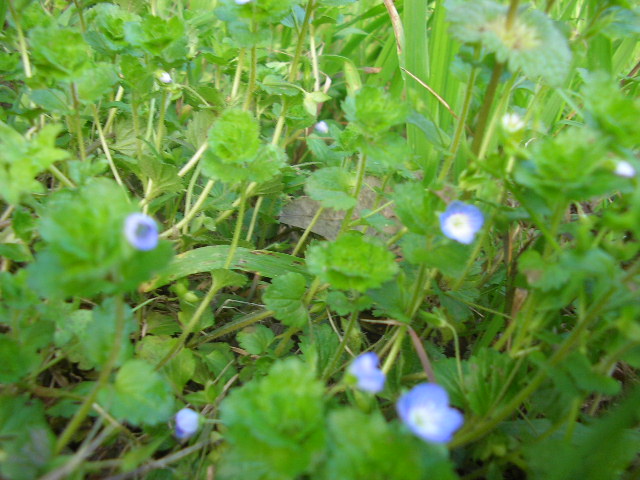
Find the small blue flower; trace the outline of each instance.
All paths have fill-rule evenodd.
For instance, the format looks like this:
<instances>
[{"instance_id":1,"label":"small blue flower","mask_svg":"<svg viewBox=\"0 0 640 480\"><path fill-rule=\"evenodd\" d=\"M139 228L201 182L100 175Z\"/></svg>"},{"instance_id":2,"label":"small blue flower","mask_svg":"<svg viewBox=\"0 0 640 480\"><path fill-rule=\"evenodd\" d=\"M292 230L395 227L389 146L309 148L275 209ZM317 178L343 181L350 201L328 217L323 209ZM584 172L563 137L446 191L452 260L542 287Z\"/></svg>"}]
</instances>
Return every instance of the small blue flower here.
<instances>
[{"instance_id":1,"label":"small blue flower","mask_svg":"<svg viewBox=\"0 0 640 480\"><path fill-rule=\"evenodd\" d=\"M484 222L484 218L482 212L477 207L457 201L453 201L447 208L445 212L440 215L440 223L443 234L447 237L464 244L468 244L472 243L476 234L482 227Z\"/></svg>"},{"instance_id":2,"label":"small blue flower","mask_svg":"<svg viewBox=\"0 0 640 480\"><path fill-rule=\"evenodd\" d=\"M186 440L195 434L199 427L200 414L189 408L182 408L175 416L175 437L181 440Z\"/></svg>"},{"instance_id":3,"label":"small blue flower","mask_svg":"<svg viewBox=\"0 0 640 480\"><path fill-rule=\"evenodd\" d=\"M329 127L326 121L322 120L322 121L317 122L314 127L317 132L321 134L326 135L329 131Z\"/></svg>"},{"instance_id":4,"label":"small blue flower","mask_svg":"<svg viewBox=\"0 0 640 480\"><path fill-rule=\"evenodd\" d=\"M362 390L372 393L378 393L384 388L385 378L385 373L379 367L379 360L378 355L374 352L370 352L359 355L348 368L349 373L356 377L357 381L357 387Z\"/></svg>"},{"instance_id":5,"label":"small blue flower","mask_svg":"<svg viewBox=\"0 0 640 480\"><path fill-rule=\"evenodd\" d=\"M130 244L135 248L139 250L146 251L154 249L157 245L159 240L157 223L150 217L141 213L133 213L128 216L125 221L124 232L125 236Z\"/></svg>"},{"instance_id":6,"label":"small blue flower","mask_svg":"<svg viewBox=\"0 0 640 480\"><path fill-rule=\"evenodd\" d=\"M619 160L616 164L614 172L616 175L627 178L632 178L636 175L636 171L633 165L629 162L624 160Z\"/></svg>"},{"instance_id":7,"label":"small blue flower","mask_svg":"<svg viewBox=\"0 0 640 480\"><path fill-rule=\"evenodd\" d=\"M421 383L398 399L397 410L402 421L418 436L427 441L438 443L446 443L452 439L453 433L463 425L463 416L459 411L449 406L448 394L444 388L434 383Z\"/></svg>"}]
</instances>

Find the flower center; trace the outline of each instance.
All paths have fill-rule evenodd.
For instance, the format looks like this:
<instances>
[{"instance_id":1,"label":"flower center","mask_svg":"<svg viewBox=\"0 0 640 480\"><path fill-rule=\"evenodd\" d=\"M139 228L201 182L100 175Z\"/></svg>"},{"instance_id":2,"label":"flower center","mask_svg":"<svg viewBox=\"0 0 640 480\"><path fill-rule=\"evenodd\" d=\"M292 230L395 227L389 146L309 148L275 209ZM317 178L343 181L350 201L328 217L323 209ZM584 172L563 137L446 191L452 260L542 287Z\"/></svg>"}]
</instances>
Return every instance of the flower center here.
<instances>
[{"instance_id":1,"label":"flower center","mask_svg":"<svg viewBox=\"0 0 640 480\"><path fill-rule=\"evenodd\" d=\"M144 238L148 236L148 235L152 233L152 227L148 224L140 222L136 227L135 230L135 236L138 238Z\"/></svg>"},{"instance_id":2,"label":"flower center","mask_svg":"<svg viewBox=\"0 0 640 480\"><path fill-rule=\"evenodd\" d=\"M458 236L465 237L469 236L473 234L470 224L466 215L461 213L457 213L451 215L447 220L448 227L458 235Z\"/></svg>"},{"instance_id":3,"label":"flower center","mask_svg":"<svg viewBox=\"0 0 640 480\"><path fill-rule=\"evenodd\" d=\"M426 404L412 409L410 415L410 421L415 427L417 429L428 434L433 434L438 432L438 419L440 415L439 409L435 406L431 404Z\"/></svg>"}]
</instances>

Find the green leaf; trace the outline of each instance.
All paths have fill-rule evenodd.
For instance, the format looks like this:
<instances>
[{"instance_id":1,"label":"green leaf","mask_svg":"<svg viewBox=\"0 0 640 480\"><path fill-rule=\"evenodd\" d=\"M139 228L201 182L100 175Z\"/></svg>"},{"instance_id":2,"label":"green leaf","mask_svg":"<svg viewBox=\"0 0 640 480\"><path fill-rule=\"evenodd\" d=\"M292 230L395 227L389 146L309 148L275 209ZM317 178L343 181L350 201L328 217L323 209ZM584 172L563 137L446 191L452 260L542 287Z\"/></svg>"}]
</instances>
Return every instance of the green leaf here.
<instances>
[{"instance_id":1,"label":"green leaf","mask_svg":"<svg viewBox=\"0 0 640 480\"><path fill-rule=\"evenodd\" d=\"M318 105L332 98L322 92L312 92L310 93L305 93L304 97L303 104L309 115L316 116L318 112Z\"/></svg>"},{"instance_id":2,"label":"green leaf","mask_svg":"<svg viewBox=\"0 0 640 480\"><path fill-rule=\"evenodd\" d=\"M8 125L0 122L0 196L12 204L17 204L23 195L34 192L39 193L44 187L34 178L55 162L68 156L67 152L55 147L55 140L60 130L60 126L52 125L45 125L33 139L27 139Z\"/></svg>"},{"instance_id":3,"label":"green leaf","mask_svg":"<svg viewBox=\"0 0 640 480\"><path fill-rule=\"evenodd\" d=\"M232 109L224 111L210 129L208 135L209 149L204 153L202 161L203 174L227 183L246 181L265 182L276 175L286 162L286 155L282 149L274 145L261 145L259 138L259 126L257 121L248 111Z\"/></svg>"},{"instance_id":4,"label":"green leaf","mask_svg":"<svg viewBox=\"0 0 640 480\"><path fill-rule=\"evenodd\" d=\"M26 262L31 261L33 257L29 249L26 245L19 243L2 243L0 246L0 257L5 257L15 262Z\"/></svg>"},{"instance_id":5,"label":"green leaf","mask_svg":"<svg viewBox=\"0 0 640 480\"><path fill-rule=\"evenodd\" d=\"M323 242L310 247L307 256L307 264L310 272L318 276L322 281L330 283L333 287L346 290L351 289L363 292L370 288L376 288L392 278L398 272L398 266L395 262L394 255L380 242L357 233L352 232L341 235L335 242Z\"/></svg>"},{"instance_id":6,"label":"green leaf","mask_svg":"<svg viewBox=\"0 0 640 480\"><path fill-rule=\"evenodd\" d=\"M52 113L56 113L62 115L68 115L72 113L72 107L71 109L72 102L69 95L62 90L58 89L38 89L30 92L29 97L36 104Z\"/></svg>"},{"instance_id":7,"label":"green leaf","mask_svg":"<svg viewBox=\"0 0 640 480\"><path fill-rule=\"evenodd\" d=\"M437 226L436 206L434 204L436 197L428 193L424 186L418 183L411 182L407 182L395 186L393 198L394 200L396 213L402 222L410 231L424 235L431 233Z\"/></svg>"},{"instance_id":8,"label":"green leaf","mask_svg":"<svg viewBox=\"0 0 640 480\"><path fill-rule=\"evenodd\" d=\"M637 431L638 413L638 404L640 400L640 390L636 387L629 395L606 415L596 420L579 434L572 437L565 434L545 437L542 441L538 438L524 448L525 457L531 469L531 479L536 480L562 480L568 478L579 478L587 480L611 480L623 478L637 457L637 453L640 448L640 436ZM583 424L577 424L578 429ZM572 438L569 443L566 438ZM553 458L553 462L548 461Z\"/></svg>"},{"instance_id":9,"label":"green leaf","mask_svg":"<svg viewBox=\"0 0 640 480\"><path fill-rule=\"evenodd\" d=\"M187 61L187 38L183 21L177 16L172 16L169 20L147 14L140 22L130 21L124 24L125 39L132 45L142 49L152 55L165 67L179 66Z\"/></svg>"},{"instance_id":10,"label":"green leaf","mask_svg":"<svg viewBox=\"0 0 640 480\"><path fill-rule=\"evenodd\" d=\"M304 276L298 273L293 272L274 278L262 297L267 308L275 312L274 316L286 325L293 327L302 327L308 322L309 318L308 313L303 301L306 290L306 281Z\"/></svg>"},{"instance_id":11,"label":"green leaf","mask_svg":"<svg viewBox=\"0 0 640 480\"><path fill-rule=\"evenodd\" d=\"M91 369L99 367L105 363L110 356L116 334L117 316L119 314L116 300L112 298L106 300L92 311L86 310L78 310L63 322L59 322L56 334L56 342L59 346L69 344L65 349L68 353L71 360L80 363L80 368ZM133 355L133 347L130 337L137 329L137 324L134 319L130 308L126 306L121 310L124 317L124 327L120 349L116 364L121 365Z\"/></svg>"},{"instance_id":12,"label":"green leaf","mask_svg":"<svg viewBox=\"0 0 640 480\"><path fill-rule=\"evenodd\" d=\"M125 26L127 22L136 22L141 19L137 15L122 8L120 6L108 3L101 3L92 7L86 11L85 16L86 23L89 25L89 31L84 35L88 42L97 52L109 55L126 51L131 49L131 45L125 40Z\"/></svg>"},{"instance_id":13,"label":"green leaf","mask_svg":"<svg viewBox=\"0 0 640 480\"><path fill-rule=\"evenodd\" d=\"M323 395L324 387L315 377L313 370L295 358L274 363L266 377L254 379L240 388L233 390L223 401L220 407L220 419L227 428L225 437L230 447L223 457L220 472L222 478L267 479L292 479L312 472L316 461L325 448L325 436Z\"/></svg>"},{"instance_id":14,"label":"green leaf","mask_svg":"<svg viewBox=\"0 0 640 480\"><path fill-rule=\"evenodd\" d=\"M162 275L143 287L143 291L149 291L189 275L210 271L223 268L231 248L227 245L196 248L176 256L171 264L167 267ZM236 252L230 268L236 269L246 272L258 273L261 277L274 278L289 272L296 272L310 278L309 274L302 264L300 259L289 255L270 251L253 251L245 248L239 247Z\"/></svg>"},{"instance_id":15,"label":"green leaf","mask_svg":"<svg viewBox=\"0 0 640 480\"><path fill-rule=\"evenodd\" d=\"M585 85L582 92L586 107L586 120L589 125L604 132L610 136L609 142L618 147L625 146L633 149L637 143L637 136L633 133L637 125L637 120L640 116L640 100L624 94L616 81L602 72L589 74L585 80Z\"/></svg>"},{"instance_id":16,"label":"green leaf","mask_svg":"<svg viewBox=\"0 0 640 480\"><path fill-rule=\"evenodd\" d=\"M448 18L451 24L451 34L460 41L473 44L479 42L490 52L494 52L499 62L508 62L509 67L514 73L520 69L530 78L535 80L540 77L552 86L560 86L568 74L571 63L571 53L566 40L547 15L538 10L530 9L518 14L510 29L507 25L507 7L490 0L447 0Z\"/></svg>"},{"instance_id":17,"label":"green leaf","mask_svg":"<svg viewBox=\"0 0 640 480\"><path fill-rule=\"evenodd\" d=\"M398 424L388 424L379 412L367 414L353 408L343 408L332 412L329 416L329 440L328 457L321 478L328 480L332 479L351 480L410 480L426 478L432 478L440 480L452 480L457 478L445 452L437 447L422 442L399 428Z\"/></svg>"},{"instance_id":18,"label":"green leaf","mask_svg":"<svg viewBox=\"0 0 640 480\"><path fill-rule=\"evenodd\" d=\"M307 194L313 199L321 203L323 207L339 210L346 210L355 206L357 202L352 195L355 179L350 174L340 167L329 167L317 170L308 178L305 187Z\"/></svg>"},{"instance_id":19,"label":"green leaf","mask_svg":"<svg viewBox=\"0 0 640 480\"><path fill-rule=\"evenodd\" d=\"M393 126L404 122L408 114L408 109L406 103L393 98L381 88L368 86L364 86L352 96L348 96L342 105L344 111L348 120L356 125L361 133L366 136L375 137L380 134L385 133Z\"/></svg>"},{"instance_id":20,"label":"green leaf","mask_svg":"<svg viewBox=\"0 0 640 480\"><path fill-rule=\"evenodd\" d=\"M29 31L30 51L38 73L43 76L51 77L69 81L73 81L85 66L91 57L89 45L85 41L81 33L71 28L61 28L57 25L52 25L48 27L37 27Z\"/></svg>"},{"instance_id":21,"label":"green leaf","mask_svg":"<svg viewBox=\"0 0 640 480\"><path fill-rule=\"evenodd\" d=\"M88 104L96 101L111 91L113 86L118 82L118 77L114 66L110 64L101 63L91 68L84 69L76 81L78 99L83 103Z\"/></svg>"},{"instance_id":22,"label":"green leaf","mask_svg":"<svg viewBox=\"0 0 640 480\"><path fill-rule=\"evenodd\" d=\"M256 355L261 355L267 352L268 348L273 341L275 335L271 329L263 325L254 325L244 329L237 334L236 338L241 347L251 354Z\"/></svg>"},{"instance_id":23,"label":"green leaf","mask_svg":"<svg viewBox=\"0 0 640 480\"><path fill-rule=\"evenodd\" d=\"M53 456L53 450L55 439L45 418L43 405L38 399L23 397L0 396L0 443L2 447L2 460L0 464L0 476L9 480L30 480L41 477Z\"/></svg>"},{"instance_id":24,"label":"green leaf","mask_svg":"<svg viewBox=\"0 0 640 480\"><path fill-rule=\"evenodd\" d=\"M161 241L155 249L148 251L136 251L127 241L124 234L124 222L132 208L121 188L113 181L100 177L73 191L61 191L51 197L41 220L41 234L47 246L39 252L34 263L29 266L30 283L41 295L53 297L67 297L77 295L91 296L99 293L106 294L131 290L148 278L152 272L157 271L167 264L172 254L172 246L167 242Z\"/></svg>"},{"instance_id":25,"label":"green leaf","mask_svg":"<svg viewBox=\"0 0 640 480\"><path fill-rule=\"evenodd\" d=\"M285 81L281 76L270 74L264 77L260 84L267 93L274 95L296 96L301 93L300 89L295 86L296 85ZM315 117L316 112L312 113Z\"/></svg>"},{"instance_id":26,"label":"green leaf","mask_svg":"<svg viewBox=\"0 0 640 480\"><path fill-rule=\"evenodd\" d=\"M563 361L562 368L567 370L576 384L580 389L588 394L597 393L611 396L619 394L622 386L617 380L609 376L603 375L596 372L584 353L578 352L574 352Z\"/></svg>"},{"instance_id":27,"label":"green leaf","mask_svg":"<svg viewBox=\"0 0 640 480\"><path fill-rule=\"evenodd\" d=\"M228 165L232 165L251 160L257 155L260 144L259 139L259 124L252 114L246 111L237 109L230 109L223 112L210 129L208 136L210 156L206 158Z\"/></svg>"},{"instance_id":28,"label":"green leaf","mask_svg":"<svg viewBox=\"0 0 640 480\"><path fill-rule=\"evenodd\" d=\"M174 412L174 400L168 384L164 381L160 374L154 370L153 366L142 360L130 360L121 367L116 376L115 384L106 389L101 391L99 395L100 403L106 407L113 416L119 420L128 422L134 425L155 425L168 420Z\"/></svg>"},{"instance_id":29,"label":"green leaf","mask_svg":"<svg viewBox=\"0 0 640 480\"><path fill-rule=\"evenodd\" d=\"M144 180L152 180L152 191L147 195L147 199L152 199L161 194L179 192L183 187L181 177L178 176L178 169L173 165L161 162L156 156L146 155L140 159L139 164L141 173L146 177Z\"/></svg>"},{"instance_id":30,"label":"green leaf","mask_svg":"<svg viewBox=\"0 0 640 480\"><path fill-rule=\"evenodd\" d=\"M176 391L181 392L184 387L192 378L196 367L196 363L193 352L189 349L183 348L170 360L163 366L161 370L172 383ZM151 335L146 335L137 345L137 349L140 359L145 360L150 364L157 365L175 346L178 341L178 338L170 338Z\"/></svg>"},{"instance_id":31,"label":"green leaf","mask_svg":"<svg viewBox=\"0 0 640 480\"><path fill-rule=\"evenodd\" d=\"M26 349L17 341L4 334L0 334L0 363L3 367L0 370L0 383L13 383L25 377L32 369L36 367L39 361L39 357L36 352L30 349Z\"/></svg>"},{"instance_id":32,"label":"green leaf","mask_svg":"<svg viewBox=\"0 0 640 480\"><path fill-rule=\"evenodd\" d=\"M319 325L313 324L307 332L301 337L299 345L306 363L315 366L314 370L319 374L325 370L333 357L339 345L340 341L338 337L333 330L326 322Z\"/></svg>"}]
</instances>

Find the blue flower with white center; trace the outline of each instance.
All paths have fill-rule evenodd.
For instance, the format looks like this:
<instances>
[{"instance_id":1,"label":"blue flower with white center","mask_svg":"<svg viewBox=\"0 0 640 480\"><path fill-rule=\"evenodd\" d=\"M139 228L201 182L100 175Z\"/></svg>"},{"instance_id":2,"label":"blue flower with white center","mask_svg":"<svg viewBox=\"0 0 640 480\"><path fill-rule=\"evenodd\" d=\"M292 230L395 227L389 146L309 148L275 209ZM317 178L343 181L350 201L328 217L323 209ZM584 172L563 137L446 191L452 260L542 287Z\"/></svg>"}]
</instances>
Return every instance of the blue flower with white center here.
<instances>
[{"instance_id":1,"label":"blue flower with white center","mask_svg":"<svg viewBox=\"0 0 640 480\"><path fill-rule=\"evenodd\" d=\"M357 387L362 390L372 393L378 393L384 388L385 378L385 373L379 367L379 360L378 355L374 352L368 352L358 356L348 368L348 373L357 378Z\"/></svg>"},{"instance_id":2,"label":"blue flower with white center","mask_svg":"<svg viewBox=\"0 0 640 480\"><path fill-rule=\"evenodd\" d=\"M401 419L414 434L427 441L437 443L445 443L451 440L454 432L462 426L464 420L462 414L457 410L449 406L449 399L446 390L438 384L432 383L421 383L398 399L397 410Z\"/></svg>"},{"instance_id":3,"label":"blue flower with white center","mask_svg":"<svg viewBox=\"0 0 640 480\"><path fill-rule=\"evenodd\" d=\"M175 416L175 436L180 440L186 440L195 434L199 427L200 414L189 408L182 408Z\"/></svg>"},{"instance_id":4,"label":"blue flower with white center","mask_svg":"<svg viewBox=\"0 0 640 480\"><path fill-rule=\"evenodd\" d=\"M150 217L141 213L133 213L126 218L124 228L124 234L129 243L135 248L142 251L148 251L154 249L157 245L159 240L157 223Z\"/></svg>"},{"instance_id":5,"label":"blue flower with white center","mask_svg":"<svg viewBox=\"0 0 640 480\"><path fill-rule=\"evenodd\" d=\"M484 217L481 211L476 207L456 200L449 205L444 213L440 214L440 223L443 234L447 237L464 244L471 244L473 241L477 232L482 228L484 221Z\"/></svg>"}]
</instances>

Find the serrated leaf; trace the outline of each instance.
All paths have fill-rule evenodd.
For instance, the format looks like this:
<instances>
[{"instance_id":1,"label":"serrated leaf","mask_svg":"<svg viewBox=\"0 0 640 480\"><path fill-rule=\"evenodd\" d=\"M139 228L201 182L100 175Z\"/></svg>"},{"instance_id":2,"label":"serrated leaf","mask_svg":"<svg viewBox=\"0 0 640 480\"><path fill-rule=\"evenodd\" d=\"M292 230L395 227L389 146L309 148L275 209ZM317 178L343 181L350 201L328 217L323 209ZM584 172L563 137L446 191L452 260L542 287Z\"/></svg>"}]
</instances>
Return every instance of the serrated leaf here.
<instances>
[{"instance_id":1,"label":"serrated leaf","mask_svg":"<svg viewBox=\"0 0 640 480\"><path fill-rule=\"evenodd\" d=\"M29 349L25 349L20 343L4 334L0 334L0 363L2 367L0 370L0 383L9 384L18 381L29 373L36 365L39 360L39 358L35 352Z\"/></svg>"},{"instance_id":2,"label":"serrated leaf","mask_svg":"<svg viewBox=\"0 0 640 480\"><path fill-rule=\"evenodd\" d=\"M183 348L162 367L162 371L173 384L176 391L181 391L187 382L191 380L196 368L196 363L193 352L189 349ZM137 345L137 350L139 358L147 361L151 364L158 364L174 347L178 339L174 338L161 337L150 335L146 335Z\"/></svg>"},{"instance_id":3,"label":"serrated leaf","mask_svg":"<svg viewBox=\"0 0 640 480\"><path fill-rule=\"evenodd\" d=\"M265 91L270 94L275 95L295 96L301 93L300 89L295 85L285 81L281 76L270 74L264 77L260 84Z\"/></svg>"},{"instance_id":4,"label":"serrated leaf","mask_svg":"<svg viewBox=\"0 0 640 480\"><path fill-rule=\"evenodd\" d=\"M385 133L393 126L405 122L408 113L407 104L393 98L381 88L369 86L364 86L353 95L348 96L342 105L344 111L348 120L358 127L360 133L368 137L373 137Z\"/></svg>"},{"instance_id":5,"label":"serrated leaf","mask_svg":"<svg viewBox=\"0 0 640 480\"><path fill-rule=\"evenodd\" d=\"M357 202L351 192L354 186L355 180L350 174L340 167L329 167L317 170L311 174L306 183L305 189L308 195L313 199L321 203L323 207L339 210L346 210L355 206Z\"/></svg>"},{"instance_id":6,"label":"serrated leaf","mask_svg":"<svg viewBox=\"0 0 640 480\"><path fill-rule=\"evenodd\" d=\"M314 370L293 357L273 364L266 377L253 379L243 386L232 391L223 401L220 408L220 417L227 429L225 438L229 445L221 466L221 476L228 478L296 478L312 471L316 459L325 450L325 423L323 397L324 385L315 378Z\"/></svg>"},{"instance_id":7,"label":"serrated leaf","mask_svg":"<svg viewBox=\"0 0 640 480\"><path fill-rule=\"evenodd\" d=\"M321 476L322 479L360 480L365 479L408 480L427 478L436 478L440 480L453 480L457 478L445 452L435 446L424 444L404 431L396 424L389 424L379 412L367 414L353 408L344 408L332 411L328 418L330 437L326 466Z\"/></svg>"},{"instance_id":8,"label":"serrated leaf","mask_svg":"<svg viewBox=\"0 0 640 480\"><path fill-rule=\"evenodd\" d=\"M342 235L334 242L325 242L311 246L308 251L307 258L307 264L310 272L316 275L323 281L330 283L333 287L347 290L352 289L363 292L370 288L376 288L392 278L398 272L398 266L395 262L394 255L380 242L353 232Z\"/></svg>"},{"instance_id":9,"label":"serrated leaf","mask_svg":"<svg viewBox=\"0 0 640 480\"><path fill-rule=\"evenodd\" d=\"M265 353L275 337L275 335L271 329L263 325L255 325L246 328L239 332L236 337L241 347L252 355L259 355Z\"/></svg>"},{"instance_id":10,"label":"serrated leaf","mask_svg":"<svg viewBox=\"0 0 640 480\"><path fill-rule=\"evenodd\" d=\"M52 125L45 125L36 136L31 139L27 139L8 125L0 122L0 194L9 204L17 204L23 195L30 193L39 193L44 187L34 178L45 170L56 161L66 158L69 153L55 147L55 140L60 130L60 126Z\"/></svg>"},{"instance_id":11,"label":"serrated leaf","mask_svg":"<svg viewBox=\"0 0 640 480\"><path fill-rule=\"evenodd\" d=\"M83 70L76 80L77 92L78 98L82 103L87 104L97 101L104 95L106 95L118 81L118 77L114 65L102 63Z\"/></svg>"},{"instance_id":12,"label":"serrated leaf","mask_svg":"<svg viewBox=\"0 0 640 480\"><path fill-rule=\"evenodd\" d=\"M571 62L571 53L566 40L547 15L538 10L530 9L519 13L509 28L507 24L507 16L508 8L491 0L447 0L447 6L452 35L462 42L473 43L479 42L491 52L495 53L498 61L507 62L513 73L520 69L531 79L543 78L549 84L555 86L561 85L568 73Z\"/></svg>"},{"instance_id":13,"label":"serrated leaf","mask_svg":"<svg viewBox=\"0 0 640 480\"><path fill-rule=\"evenodd\" d=\"M292 272L275 278L265 292L263 298L266 306L275 312L274 316L286 325L293 327L303 327L308 321L308 313L303 301L306 290L306 284L305 277L301 274Z\"/></svg>"},{"instance_id":14,"label":"serrated leaf","mask_svg":"<svg viewBox=\"0 0 640 480\"><path fill-rule=\"evenodd\" d=\"M101 391L99 395L100 403L107 408L116 419L126 421L134 425L154 425L168 420L174 412L174 399L171 393L169 385L151 365L144 361L135 359L127 362L121 367L116 376L115 383L107 389Z\"/></svg>"}]
</instances>

